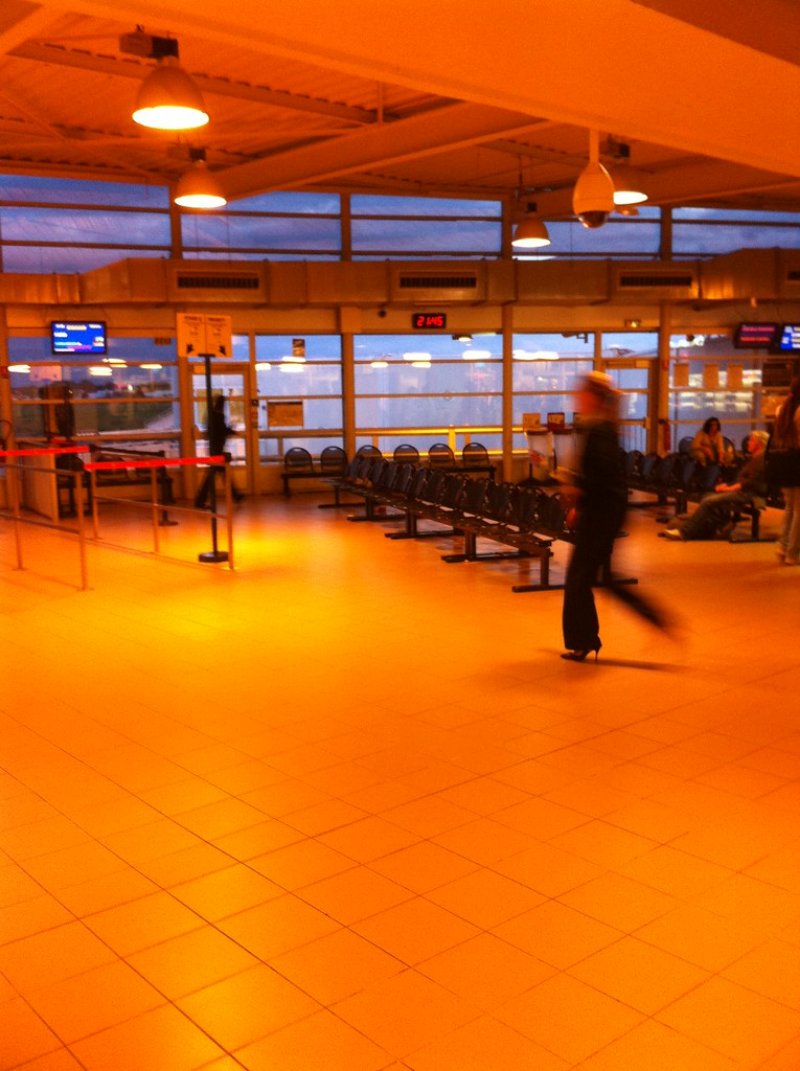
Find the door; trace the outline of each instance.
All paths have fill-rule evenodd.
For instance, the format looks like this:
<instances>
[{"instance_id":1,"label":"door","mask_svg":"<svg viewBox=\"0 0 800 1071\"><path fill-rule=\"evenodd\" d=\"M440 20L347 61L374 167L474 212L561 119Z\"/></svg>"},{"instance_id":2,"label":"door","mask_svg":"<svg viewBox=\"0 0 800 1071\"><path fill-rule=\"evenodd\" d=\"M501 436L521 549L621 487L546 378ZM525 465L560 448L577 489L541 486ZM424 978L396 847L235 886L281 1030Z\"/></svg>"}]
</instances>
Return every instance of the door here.
<instances>
[{"instance_id":1,"label":"door","mask_svg":"<svg viewBox=\"0 0 800 1071\"><path fill-rule=\"evenodd\" d=\"M228 361L211 361L211 383L212 397L222 393L226 401L226 421L235 433L226 441L226 450L231 454L232 474L236 486L242 491L252 491L254 484L247 418L251 410L248 371L247 365ZM197 455L208 454L208 445L206 433L207 407L207 389L204 364L192 364L192 411L195 446Z\"/></svg>"}]
</instances>

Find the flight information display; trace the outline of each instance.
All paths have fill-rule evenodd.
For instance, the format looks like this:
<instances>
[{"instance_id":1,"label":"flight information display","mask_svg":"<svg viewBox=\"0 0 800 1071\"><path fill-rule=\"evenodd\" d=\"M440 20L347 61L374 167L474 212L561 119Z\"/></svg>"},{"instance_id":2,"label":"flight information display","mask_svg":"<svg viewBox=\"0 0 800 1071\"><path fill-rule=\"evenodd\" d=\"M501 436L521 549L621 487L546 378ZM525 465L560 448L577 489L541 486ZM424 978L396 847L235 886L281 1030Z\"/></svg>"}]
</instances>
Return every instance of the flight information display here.
<instances>
[{"instance_id":1,"label":"flight information display","mask_svg":"<svg viewBox=\"0 0 800 1071\"><path fill-rule=\"evenodd\" d=\"M85 354L90 355L105 354L107 350L106 323L97 321L56 321L51 323L51 349L54 354Z\"/></svg>"}]
</instances>

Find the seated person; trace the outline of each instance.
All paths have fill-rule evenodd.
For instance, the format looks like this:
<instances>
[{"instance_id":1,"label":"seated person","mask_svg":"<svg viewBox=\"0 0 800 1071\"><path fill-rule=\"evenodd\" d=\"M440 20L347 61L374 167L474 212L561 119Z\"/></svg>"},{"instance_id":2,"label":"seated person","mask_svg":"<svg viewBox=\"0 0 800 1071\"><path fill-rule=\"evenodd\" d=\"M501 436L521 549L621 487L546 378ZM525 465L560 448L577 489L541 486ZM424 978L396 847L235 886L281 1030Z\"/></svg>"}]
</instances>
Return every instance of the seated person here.
<instances>
[{"instance_id":1,"label":"seated person","mask_svg":"<svg viewBox=\"0 0 800 1071\"><path fill-rule=\"evenodd\" d=\"M765 475L765 451L769 435L764 431L751 432L747 442L749 458L740 471L737 482L732 484L719 483L715 489L716 493L705 497L696 510L677 528L668 529L663 533L666 538L680 540L697 540L714 538L718 534L729 534L735 523L737 513L742 507L751 506L763 508L767 491Z\"/></svg>"},{"instance_id":2,"label":"seated person","mask_svg":"<svg viewBox=\"0 0 800 1071\"><path fill-rule=\"evenodd\" d=\"M720 421L715 417L711 417L706 420L701 429L694 437L690 450L691 456L700 464L704 466L713 464L730 465L734 458L733 451L722 435Z\"/></svg>"}]
</instances>

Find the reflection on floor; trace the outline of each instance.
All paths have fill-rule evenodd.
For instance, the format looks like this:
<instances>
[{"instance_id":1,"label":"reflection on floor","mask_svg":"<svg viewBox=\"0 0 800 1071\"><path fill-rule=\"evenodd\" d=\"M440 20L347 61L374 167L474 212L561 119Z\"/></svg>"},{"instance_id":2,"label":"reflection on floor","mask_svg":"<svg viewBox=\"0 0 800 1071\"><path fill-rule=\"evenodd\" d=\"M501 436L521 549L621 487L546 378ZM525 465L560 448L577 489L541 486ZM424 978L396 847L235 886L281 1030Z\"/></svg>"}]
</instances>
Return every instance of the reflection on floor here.
<instances>
[{"instance_id":1,"label":"reflection on floor","mask_svg":"<svg viewBox=\"0 0 800 1071\"><path fill-rule=\"evenodd\" d=\"M186 519L161 534L170 559L91 547L88 592L79 592L75 544L41 529L26 529L26 572L13 571L13 532L0 527L0 613L3 665L0 708L0 1068L42 1071L229 1071L567 1071L797 1071L800 1061L800 718L797 699L800 570L776 565L773 545L672 544L658 538L654 516L638 511L619 550L620 565L683 614L685 642L670 642L598 594L605 644L598 663L575 665L559 659L561 592L513 595L518 564L446 565L439 560L453 539L393 543L382 537L390 523L349 524L343 511L318 511L315 498L298 494L289 503L263 498L237 511L237 571L195 563L209 544L207 523ZM118 540L150 546L139 517L109 524ZM564 571L559 548L552 574Z\"/></svg>"}]
</instances>

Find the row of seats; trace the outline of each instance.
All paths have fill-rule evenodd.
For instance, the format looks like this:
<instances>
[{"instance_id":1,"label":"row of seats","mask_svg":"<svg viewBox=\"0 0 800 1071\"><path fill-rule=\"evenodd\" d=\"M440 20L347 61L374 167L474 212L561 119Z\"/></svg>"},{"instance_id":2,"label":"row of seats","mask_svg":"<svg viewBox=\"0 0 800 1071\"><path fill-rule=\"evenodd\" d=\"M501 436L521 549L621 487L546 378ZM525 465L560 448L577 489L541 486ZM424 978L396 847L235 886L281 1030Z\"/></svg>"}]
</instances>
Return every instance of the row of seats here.
<instances>
[{"instance_id":1,"label":"row of seats","mask_svg":"<svg viewBox=\"0 0 800 1071\"><path fill-rule=\"evenodd\" d=\"M365 513L348 519L355 521L387 520L386 508L397 511L389 515L404 519L403 530L386 533L390 539L405 539L444 535L441 529L421 531L417 523L424 519L445 526L465 540L463 552L442 555L445 562L472 562L508 558L537 560L539 564L539 584L514 585L514 591L541 590L554 587L549 582L549 561L552 556L551 545L555 539L572 540L572 534L566 524L567 509L559 493L547 494L543 489L508 483L496 483L490 478L471 478L465 474L418 466L411 463L364 456L353 458L345 475L329 480L339 489L364 497ZM477 539L484 539L513 548L510 552L478 552Z\"/></svg>"},{"instance_id":2,"label":"row of seats","mask_svg":"<svg viewBox=\"0 0 800 1071\"><path fill-rule=\"evenodd\" d=\"M306 448L293 447L285 452L282 475L284 494L290 495L290 481L294 479L324 478L344 474L348 466L348 455L341 447L330 445L321 450L317 466L312 455ZM483 471L492 476L494 469L486 449L481 443L470 443L465 445L461 452L461 459L457 460L454 451L446 442L433 443L427 452L427 463L431 468L448 469L458 468L464 471ZM396 446L391 459L399 463L421 464L423 460L419 450L411 444L406 443ZM381 450L372 445L363 445L357 452L354 458L385 459Z\"/></svg>"}]
</instances>

